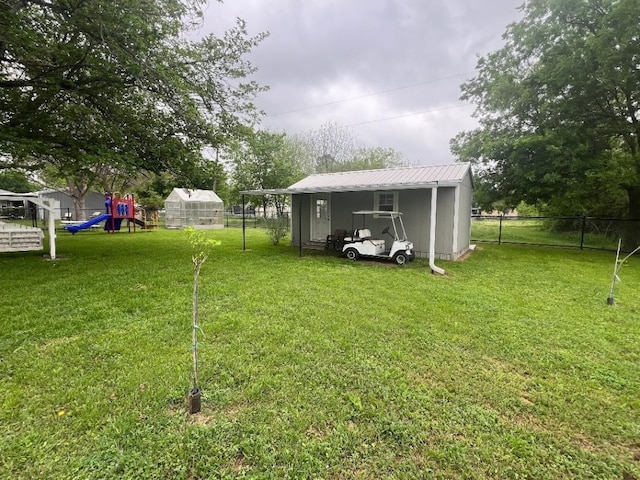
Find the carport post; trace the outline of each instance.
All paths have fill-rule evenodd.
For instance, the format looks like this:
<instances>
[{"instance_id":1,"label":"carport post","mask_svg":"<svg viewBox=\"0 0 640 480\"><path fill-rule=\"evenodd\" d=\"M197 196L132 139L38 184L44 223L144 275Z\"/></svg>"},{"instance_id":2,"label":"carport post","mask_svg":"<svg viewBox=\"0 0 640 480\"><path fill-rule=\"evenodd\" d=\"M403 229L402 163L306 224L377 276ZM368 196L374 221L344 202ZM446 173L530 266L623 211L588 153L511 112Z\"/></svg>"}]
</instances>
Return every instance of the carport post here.
<instances>
[{"instance_id":1,"label":"carport post","mask_svg":"<svg viewBox=\"0 0 640 480\"><path fill-rule=\"evenodd\" d=\"M242 248L244 252L246 250L246 246L245 225L245 196L246 195L242 194Z\"/></svg>"},{"instance_id":2,"label":"carport post","mask_svg":"<svg viewBox=\"0 0 640 480\"><path fill-rule=\"evenodd\" d=\"M301 194L299 202L298 217L298 221L299 229L298 227L299 243L299 255L301 258L302 254L302 203L303 197ZM293 196L292 198L292 206L293 204Z\"/></svg>"},{"instance_id":3,"label":"carport post","mask_svg":"<svg viewBox=\"0 0 640 480\"><path fill-rule=\"evenodd\" d=\"M50 248L50 259L55 261L56 257L56 242L55 221L53 208L48 212L49 214L48 225ZM51 201L49 201L49 207L51 207Z\"/></svg>"}]
</instances>

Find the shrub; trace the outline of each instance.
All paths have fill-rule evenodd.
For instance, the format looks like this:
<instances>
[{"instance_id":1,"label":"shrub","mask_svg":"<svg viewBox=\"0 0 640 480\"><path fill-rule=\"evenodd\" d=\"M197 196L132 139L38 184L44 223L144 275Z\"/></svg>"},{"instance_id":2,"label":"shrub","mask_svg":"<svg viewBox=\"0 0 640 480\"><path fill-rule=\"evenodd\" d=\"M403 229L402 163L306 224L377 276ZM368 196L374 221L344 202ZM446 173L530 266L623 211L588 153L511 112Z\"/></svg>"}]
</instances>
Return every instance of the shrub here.
<instances>
[{"instance_id":1,"label":"shrub","mask_svg":"<svg viewBox=\"0 0 640 480\"><path fill-rule=\"evenodd\" d=\"M286 237L289 232L289 222L287 218L283 217L272 216L265 219L265 227L268 235L274 245L278 245L282 239Z\"/></svg>"}]
</instances>

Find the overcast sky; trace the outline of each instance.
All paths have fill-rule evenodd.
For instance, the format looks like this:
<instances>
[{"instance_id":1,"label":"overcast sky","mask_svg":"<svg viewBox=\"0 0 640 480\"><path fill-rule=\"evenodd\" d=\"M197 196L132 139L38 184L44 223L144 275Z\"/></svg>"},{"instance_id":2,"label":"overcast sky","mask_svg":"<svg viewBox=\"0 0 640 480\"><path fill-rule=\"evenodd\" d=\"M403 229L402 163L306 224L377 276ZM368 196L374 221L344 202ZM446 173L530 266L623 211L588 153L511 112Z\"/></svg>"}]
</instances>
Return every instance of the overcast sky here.
<instances>
[{"instance_id":1,"label":"overcast sky","mask_svg":"<svg viewBox=\"0 0 640 480\"><path fill-rule=\"evenodd\" d=\"M271 35L254 50L248 60L260 70L252 78L271 89L257 98L256 105L267 114L262 121L261 128L292 134L316 130L327 122L348 127L362 145L368 147L390 147L401 153L410 164L442 164L453 162L448 141L460 131L474 129L473 108L460 101L460 83L473 76L478 57L500 48L506 25L521 18L520 0L227 0L223 5L212 1L207 10L200 32L220 34L240 17L246 21L249 35L268 31Z\"/></svg>"}]
</instances>

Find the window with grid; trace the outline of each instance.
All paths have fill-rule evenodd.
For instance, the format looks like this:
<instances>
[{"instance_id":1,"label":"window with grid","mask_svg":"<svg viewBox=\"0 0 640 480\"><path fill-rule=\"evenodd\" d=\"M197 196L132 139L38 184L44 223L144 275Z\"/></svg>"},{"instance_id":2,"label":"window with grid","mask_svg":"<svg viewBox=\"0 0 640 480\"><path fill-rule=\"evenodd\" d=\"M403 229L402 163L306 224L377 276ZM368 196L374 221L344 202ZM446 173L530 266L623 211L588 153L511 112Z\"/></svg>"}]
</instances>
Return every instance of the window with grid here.
<instances>
[{"instance_id":1,"label":"window with grid","mask_svg":"<svg viewBox=\"0 0 640 480\"><path fill-rule=\"evenodd\" d=\"M397 211L398 207L398 196L397 192L375 192L374 210L383 211Z\"/></svg>"}]
</instances>

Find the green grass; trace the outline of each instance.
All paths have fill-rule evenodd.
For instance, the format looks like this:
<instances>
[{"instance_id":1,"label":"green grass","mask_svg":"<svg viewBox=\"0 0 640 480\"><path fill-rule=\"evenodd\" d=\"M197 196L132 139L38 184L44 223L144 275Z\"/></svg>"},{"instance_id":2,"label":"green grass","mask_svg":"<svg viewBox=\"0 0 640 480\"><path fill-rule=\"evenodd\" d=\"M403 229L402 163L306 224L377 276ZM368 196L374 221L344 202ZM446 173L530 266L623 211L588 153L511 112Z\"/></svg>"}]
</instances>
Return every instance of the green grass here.
<instances>
[{"instance_id":1,"label":"green grass","mask_svg":"<svg viewBox=\"0 0 640 480\"><path fill-rule=\"evenodd\" d=\"M247 252L241 249L241 230L208 231L222 242L204 266L201 278L201 314L200 382L204 392L202 414L187 416L185 396L190 384L190 343L192 270L185 232L165 231L110 235L103 232L59 233L57 261L43 261L41 252L0 255L0 478L466 478L640 478L640 260L633 257L622 270L614 307L605 305L615 256L609 253L486 244L463 262L436 262L448 271L445 277L432 276L423 260L404 267L368 262L352 263L320 252L298 257L296 248L271 245L263 230L247 230Z\"/></svg>"}]
</instances>

